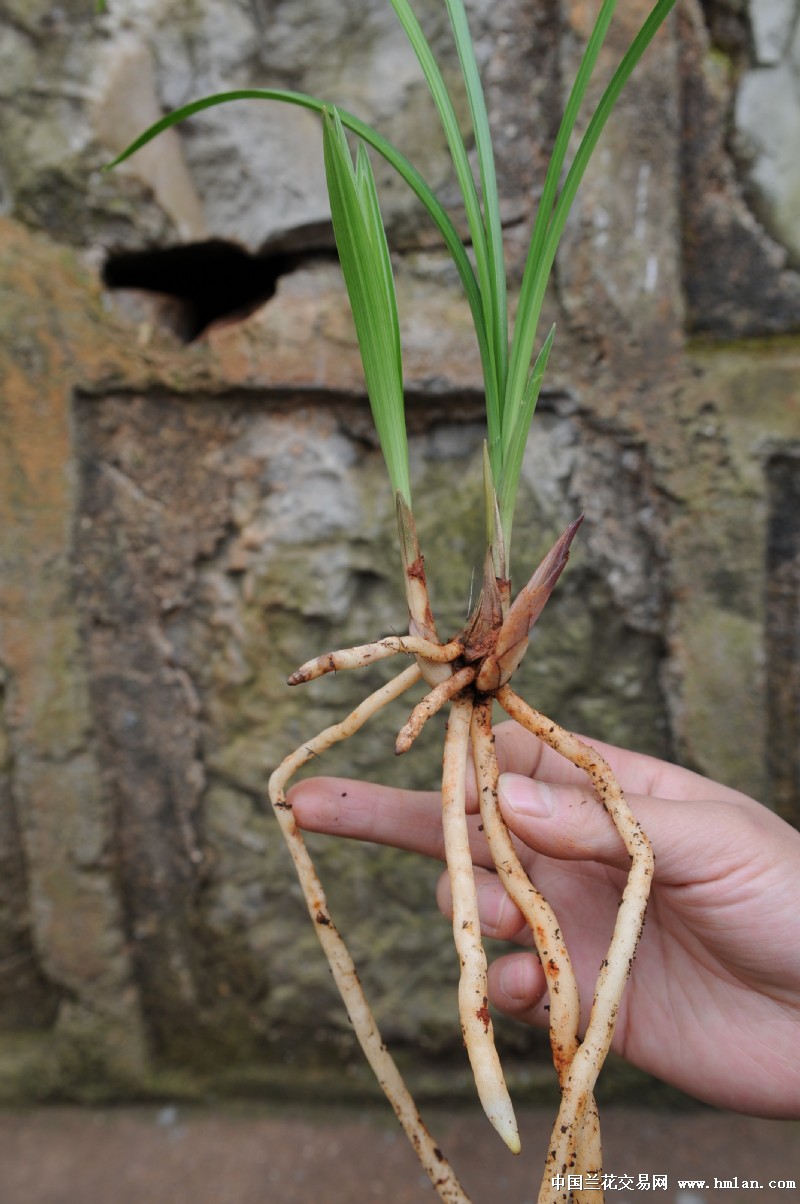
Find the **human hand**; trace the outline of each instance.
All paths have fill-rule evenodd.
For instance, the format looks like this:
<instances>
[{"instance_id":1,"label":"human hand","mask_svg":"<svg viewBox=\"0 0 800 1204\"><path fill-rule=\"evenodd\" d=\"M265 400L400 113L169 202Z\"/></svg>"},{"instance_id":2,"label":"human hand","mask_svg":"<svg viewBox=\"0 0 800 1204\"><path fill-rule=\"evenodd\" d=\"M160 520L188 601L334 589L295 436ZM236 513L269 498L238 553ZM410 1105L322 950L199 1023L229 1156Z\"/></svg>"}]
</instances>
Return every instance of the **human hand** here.
<instances>
[{"instance_id":1,"label":"human hand","mask_svg":"<svg viewBox=\"0 0 800 1204\"><path fill-rule=\"evenodd\" d=\"M593 742L617 775L630 807L654 845L656 869L645 927L619 1014L612 1048L635 1065L707 1102L758 1116L800 1116L800 835L756 801L686 770L649 757ZM583 774L513 722L496 728L501 807L527 873L555 910L578 978L585 1027L596 974L608 944L629 862L621 841ZM439 795L319 777L301 782L288 796L300 827L391 845L443 860ZM481 832L474 776L467 776L471 840L483 934L532 947L526 924L499 882ZM535 953L517 952L500 957L490 968L490 1001L500 1011L539 1027L548 1025L545 979ZM439 907L449 915L451 903L446 872L437 889Z\"/></svg>"}]
</instances>

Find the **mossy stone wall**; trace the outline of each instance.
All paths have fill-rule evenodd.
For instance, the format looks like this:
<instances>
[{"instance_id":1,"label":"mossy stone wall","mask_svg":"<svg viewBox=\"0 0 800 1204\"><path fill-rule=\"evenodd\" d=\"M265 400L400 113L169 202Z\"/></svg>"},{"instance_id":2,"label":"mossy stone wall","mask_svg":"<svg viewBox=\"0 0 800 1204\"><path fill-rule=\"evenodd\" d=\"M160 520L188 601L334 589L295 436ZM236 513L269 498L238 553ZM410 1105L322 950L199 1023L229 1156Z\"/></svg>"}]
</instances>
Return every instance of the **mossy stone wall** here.
<instances>
[{"instance_id":1,"label":"mossy stone wall","mask_svg":"<svg viewBox=\"0 0 800 1204\"><path fill-rule=\"evenodd\" d=\"M384 2L147 0L93 19L91 3L35 4L7 2L0 27L8 119L0 132L0 431L0 1100L253 1090L344 1095L369 1088L264 796L267 775L307 734L336 720L391 669L333 677L290 692L285 676L309 655L404 627L392 502L373 434L339 271L323 256L284 278L267 306L184 347L152 300L103 292L98 272L109 252L222 236L254 249L283 232L314 248L326 219L319 130L313 119L251 103L207 113L111 176L98 168L151 117L206 90L276 83L321 92L371 118L409 150L455 206L442 140L410 56ZM793 242L784 236L787 188L772 210L763 187L765 149L741 151L753 72L794 70L797 14L754 26L740 4L683 4L644 62L608 131L570 223L546 308L558 336L525 465L514 540L516 583L577 513L587 514L568 569L539 626L518 685L534 704L573 729L683 762L793 813L798 786L800 552L795 511L800 454L800 277ZM414 497L441 630L463 623L481 554L482 397L468 310L433 232L394 180L381 173L404 325ZM455 1012L455 954L432 899L437 868L397 853L316 840L323 875L386 1034L427 1093L469 1091ZM586 27L582 3L473 2L470 7L495 130L511 278L518 281L546 151ZM407 709L399 704L320 769L434 789L442 726L434 721L410 756L396 760L390 746ZM547 1057L536 1035L504 1027L516 1084L538 1090ZM603 64L608 71L649 4L624 0ZM419 12L455 73L441 6L425 0Z\"/></svg>"}]
</instances>

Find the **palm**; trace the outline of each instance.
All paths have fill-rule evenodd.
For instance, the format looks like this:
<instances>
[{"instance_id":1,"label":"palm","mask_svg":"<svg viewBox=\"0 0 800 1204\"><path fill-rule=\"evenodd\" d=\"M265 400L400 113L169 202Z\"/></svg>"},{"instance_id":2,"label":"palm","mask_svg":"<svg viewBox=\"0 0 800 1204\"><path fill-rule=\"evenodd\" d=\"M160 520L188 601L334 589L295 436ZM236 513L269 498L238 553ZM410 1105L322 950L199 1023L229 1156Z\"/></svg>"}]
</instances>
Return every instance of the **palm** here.
<instances>
[{"instance_id":1,"label":"palm","mask_svg":"<svg viewBox=\"0 0 800 1204\"><path fill-rule=\"evenodd\" d=\"M754 1059L754 1034L767 1033L785 1017L785 1006L774 997L779 990L787 994L786 942L779 957L772 960L753 932L752 896L760 894L757 876L741 873L726 905L720 898L719 883L654 884L647 920L628 987L622 1002L612 1048L633 1064L696 1095L727 1106L736 1106L742 1080L753 1093L769 1095L776 1068L773 1057ZM529 854L526 866L559 918L578 978L585 1026L597 969L607 948L625 878L622 872L593 864L564 864ZM722 1069L741 1080L732 1094L722 1096L718 1083ZM547 1023L544 1000L527 1017L536 1023ZM794 973L795 1001L800 1004L800 973ZM520 944L532 945L528 932L519 931Z\"/></svg>"}]
</instances>

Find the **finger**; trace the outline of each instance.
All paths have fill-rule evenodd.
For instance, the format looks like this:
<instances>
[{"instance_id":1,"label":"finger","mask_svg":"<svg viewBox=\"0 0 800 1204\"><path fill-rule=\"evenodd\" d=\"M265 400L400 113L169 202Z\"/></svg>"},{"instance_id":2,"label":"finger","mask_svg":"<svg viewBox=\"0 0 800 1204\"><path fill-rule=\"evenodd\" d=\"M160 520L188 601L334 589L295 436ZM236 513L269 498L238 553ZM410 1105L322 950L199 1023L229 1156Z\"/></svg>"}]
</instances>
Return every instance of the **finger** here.
<instances>
[{"instance_id":1,"label":"finger","mask_svg":"<svg viewBox=\"0 0 800 1204\"><path fill-rule=\"evenodd\" d=\"M546 1003L547 983L539 958L535 953L515 953L498 958L489 968L488 984L490 1001L500 1011L522 1021L544 1027L549 1026L549 1016ZM478 867L475 874L482 934L488 937L532 943L528 927L522 915L510 899L496 875ZM436 894L438 906L444 915L452 919L452 897L448 875L446 871L439 877Z\"/></svg>"},{"instance_id":2,"label":"finger","mask_svg":"<svg viewBox=\"0 0 800 1204\"><path fill-rule=\"evenodd\" d=\"M320 777L302 781L290 791L288 797L299 825L307 830L340 835L355 839L391 845L439 858L443 857L440 795L432 793L414 792L354 780Z\"/></svg>"},{"instance_id":3,"label":"finger","mask_svg":"<svg viewBox=\"0 0 800 1204\"><path fill-rule=\"evenodd\" d=\"M482 935L505 940L522 940L531 943L527 925L522 915L505 891L496 874L478 866L475 871L475 878ZM446 870L438 880L436 894L437 905L444 915L452 919L453 907L449 876Z\"/></svg>"},{"instance_id":4,"label":"finger","mask_svg":"<svg viewBox=\"0 0 800 1204\"><path fill-rule=\"evenodd\" d=\"M608 761L624 792L663 798L702 799L710 796L749 806L757 806L753 800L737 791L710 781L698 774L661 760L585 737L578 736ZM509 721L497 725L495 729L497 755L501 772L509 772L561 785L586 785L586 774L517 723Z\"/></svg>"},{"instance_id":5,"label":"finger","mask_svg":"<svg viewBox=\"0 0 800 1204\"><path fill-rule=\"evenodd\" d=\"M356 780L321 777L303 780L289 792L288 798L299 826L305 830L338 835L400 848L443 861L444 857L441 817L441 797L439 793L409 791ZM479 817L475 814L467 820L474 864L490 867L492 863L485 840L482 836Z\"/></svg>"},{"instance_id":6,"label":"finger","mask_svg":"<svg viewBox=\"0 0 800 1204\"><path fill-rule=\"evenodd\" d=\"M539 1027L549 1027L549 1006L547 1002L547 986L545 976L538 958L534 953L516 952L497 959L489 968L488 985L490 1002L499 1011L520 1021Z\"/></svg>"},{"instance_id":7,"label":"finger","mask_svg":"<svg viewBox=\"0 0 800 1204\"><path fill-rule=\"evenodd\" d=\"M503 773L499 783L500 806L508 826L525 846L558 861L591 861L626 871L631 862L619 834L589 785L583 787L531 780L523 775ZM752 813L717 799L691 800L668 800L628 793L625 799L651 841L656 857L655 882L674 885L712 881L737 862L746 863L748 841L752 842ZM723 847L716 838L721 830L727 834Z\"/></svg>"},{"instance_id":8,"label":"finger","mask_svg":"<svg viewBox=\"0 0 800 1204\"><path fill-rule=\"evenodd\" d=\"M634 752L584 736L577 736L607 760L623 791L662 798L706 798L712 789L715 796L755 805L749 798L680 767L639 752ZM509 720L494 727L496 752L501 772L517 773L526 778L537 778L560 785L586 787L589 780L584 772L519 724ZM466 813L476 814L478 809L478 790L471 754L466 767Z\"/></svg>"}]
</instances>

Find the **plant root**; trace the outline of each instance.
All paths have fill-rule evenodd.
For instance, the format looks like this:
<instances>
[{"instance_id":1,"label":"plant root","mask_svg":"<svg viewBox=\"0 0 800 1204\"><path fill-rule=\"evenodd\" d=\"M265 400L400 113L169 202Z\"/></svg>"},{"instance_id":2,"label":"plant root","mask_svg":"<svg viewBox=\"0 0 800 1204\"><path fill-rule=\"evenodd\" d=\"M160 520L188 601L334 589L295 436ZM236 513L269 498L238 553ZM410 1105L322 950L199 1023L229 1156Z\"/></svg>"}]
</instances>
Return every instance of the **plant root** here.
<instances>
[{"instance_id":1,"label":"plant root","mask_svg":"<svg viewBox=\"0 0 800 1204\"><path fill-rule=\"evenodd\" d=\"M506 685L496 692L497 699L511 717L588 775L599 798L613 822L631 859L628 877L621 899L610 945L598 975L591 1012L583 1041L574 1056L562 1088L562 1101L553 1131L539 1198L539 1204L555 1204L569 1201L571 1192L569 1188L553 1189L554 1178L574 1174L578 1159L579 1138L597 1077L611 1045L620 1002L631 967L642 928L654 869L654 857L650 843L628 806L614 774L599 753L531 707Z\"/></svg>"},{"instance_id":2,"label":"plant root","mask_svg":"<svg viewBox=\"0 0 800 1204\"><path fill-rule=\"evenodd\" d=\"M492 722L492 698L486 697L475 704L472 717L471 738L478 789L481 819L494 866L506 891L527 922L548 985L550 1002L550 1040L554 1064L560 1085L564 1084L579 1044L578 1034L580 1006L576 977L555 914L547 901L532 883L517 854L499 805L498 794L499 773ZM602 1150L597 1106L593 1096L589 1101L578 1144L578 1154L574 1175L602 1174ZM602 1204L602 1193L574 1191L573 1204Z\"/></svg>"},{"instance_id":3,"label":"plant root","mask_svg":"<svg viewBox=\"0 0 800 1204\"><path fill-rule=\"evenodd\" d=\"M442 817L445 852L453 903L453 934L461 969L459 984L459 1009L462 1031L479 1097L488 1118L513 1153L519 1153L521 1148L517 1125L494 1041L493 1028L488 1006L488 968L481 938L480 920L465 805L466 766L473 701L471 697L464 696L453 702L445 740L442 783Z\"/></svg>"},{"instance_id":4,"label":"plant root","mask_svg":"<svg viewBox=\"0 0 800 1204\"><path fill-rule=\"evenodd\" d=\"M309 913L358 1039L370 1065L440 1198L446 1204L470 1204L469 1198L421 1118L411 1095L392 1057L382 1040L349 952L331 917L323 889L285 793L289 781L299 769L311 759L358 731L369 719L421 678L421 670L414 664L368 697L343 721L328 728L287 756L269 780L269 797L294 863Z\"/></svg>"},{"instance_id":5,"label":"plant root","mask_svg":"<svg viewBox=\"0 0 800 1204\"><path fill-rule=\"evenodd\" d=\"M396 1066L381 1039L349 953L329 914L323 890L285 795L286 784L303 764L356 732L373 715L423 677L430 688L397 736L396 752L409 748L429 718L451 702L444 747L442 786L442 818L445 853L453 899L453 933L460 963L459 1008L462 1031L481 1103L492 1124L513 1152L521 1150L516 1120L495 1045L488 1003L488 978L466 814L466 765L471 741L479 794L482 823L497 875L529 925L549 988L552 1053L562 1093L538 1199L543 1204L602 1204L602 1154L594 1085L612 1041L620 1001L641 933L654 867L651 845L629 809L611 768L596 751L528 705L507 685L507 674L518 663L519 645L527 641L526 608L537 615L563 565L576 524L572 525L531 580L526 597L505 633L507 645L498 658L490 623L481 647L479 625L442 646L413 634L331 653L308 662L289 679L295 685L335 670L360 667L399 653L415 656L416 662L362 702L342 722L326 729L287 757L269 781L270 798L292 856L309 911L362 1049L441 1200L449 1204L469 1204L467 1196L423 1123ZM523 870L497 801L499 772L492 726L492 708L495 697L511 717L588 775L632 859L608 952L600 968L584 1040L578 1037L580 1008L576 979L555 914ZM582 1190L568 1187L569 1176L583 1176ZM584 1185L588 1175L596 1176L597 1188Z\"/></svg>"},{"instance_id":6,"label":"plant root","mask_svg":"<svg viewBox=\"0 0 800 1204\"><path fill-rule=\"evenodd\" d=\"M425 723L445 705L473 681L476 675L476 669L467 665L430 690L416 706L408 720L399 733L395 745L395 752L399 755L408 751L420 733Z\"/></svg>"},{"instance_id":7,"label":"plant root","mask_svg":"<svg viewBox=\"0 0 800 1204\"><path fill-rule=\"evenodd\" d=\"M492 699L484 699L474 707L471 733L478 788L482 824L495 868L506 892L521 912L531 931L551 995L550 1015L554 1065L560 1077L569 1066L576 1050L579 1018L579 1002L577 985L571 962L552 909L530 880L517 854L499 806L497 790L499 771L491 722Z\"/></svg>"},{"instance_id":8,"label":"plant root","mask_svg":"<svg viewBox=\"0 0 800 1204\"><path fill-rule=\"evenodd\" d=\"M331 672L361 668L401 653L418 657L439 664L449 664L463 653L463 644L457 640L441 645L419 636L410 635L389 637L367 644L328 653L307 662L288 677L288 685L303 684Z\"/></svg>"}]
</instances>

